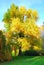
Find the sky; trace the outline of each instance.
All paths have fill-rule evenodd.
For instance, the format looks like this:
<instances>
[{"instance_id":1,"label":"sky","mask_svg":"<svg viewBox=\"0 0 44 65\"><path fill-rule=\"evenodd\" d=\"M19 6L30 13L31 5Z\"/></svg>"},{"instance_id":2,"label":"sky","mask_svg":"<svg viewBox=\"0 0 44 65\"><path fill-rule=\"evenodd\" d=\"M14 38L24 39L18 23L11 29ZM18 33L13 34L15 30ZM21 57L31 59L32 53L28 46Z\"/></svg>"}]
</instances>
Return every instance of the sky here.
<instances>
[{"instance_id":1,"label":"sky","mask_svg":"<svg viewBox=\"0 0 44 65\"><path fill-rule=\"evenodd\" d=\"M9 7L10 9L11 4L13 3L19 7L22 6L26 7L27 9L31 9L35 10L33 9L37 10L39 17L38 21L37 22L38 27L39 26L43 24L44 20L44 0L0 0L0 28L1 30L6 28L4 28L4 23L2 21L5 11L6 12Z\"/></svg>"}]
</instances>

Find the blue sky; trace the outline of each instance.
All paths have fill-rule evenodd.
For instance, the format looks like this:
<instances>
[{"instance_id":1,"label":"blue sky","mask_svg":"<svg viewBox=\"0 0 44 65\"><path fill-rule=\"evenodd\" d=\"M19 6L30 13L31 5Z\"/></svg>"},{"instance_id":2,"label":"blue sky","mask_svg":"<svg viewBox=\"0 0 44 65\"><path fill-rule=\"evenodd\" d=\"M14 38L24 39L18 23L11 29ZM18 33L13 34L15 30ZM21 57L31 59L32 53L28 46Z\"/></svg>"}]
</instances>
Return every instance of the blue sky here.
<instances>
[{"instance_id":1,"label":"blue sky","mask_svg":"<svg viewBox=\"0 0 44 65\"><path fill-rule=\"evenodd\" d=\"M28 9L34 9L32 10L36 9L39 15L39 18L37 23L39 26L42 25L42 24L44 20L44 0L0 0L0 29L4 29L4 23L2 23L2 21L4 14L13 2L14 4L20 6L18 7L23 6L24 6Z\"/></svg>"}]
</instances>

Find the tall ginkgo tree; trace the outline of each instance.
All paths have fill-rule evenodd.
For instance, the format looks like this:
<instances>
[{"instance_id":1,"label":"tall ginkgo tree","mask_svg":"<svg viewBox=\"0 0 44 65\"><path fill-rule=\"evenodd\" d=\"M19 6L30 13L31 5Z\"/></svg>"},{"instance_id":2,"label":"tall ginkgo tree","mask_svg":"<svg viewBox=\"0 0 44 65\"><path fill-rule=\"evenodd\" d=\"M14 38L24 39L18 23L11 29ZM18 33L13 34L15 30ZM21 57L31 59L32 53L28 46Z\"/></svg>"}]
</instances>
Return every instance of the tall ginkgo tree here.
<instances>
[{"instance_id":1,"label":"tall ginkgo tree","mask_svg":"<svg viewBox=\"0 0 44 65\"><path fill-rule=\"evenodd\" d=\"M23 51L30 50L28 49L32 46L35 47L33 46L38 46L38 48L40 44L41 45L40 41L40 37L39 28L36 24L36 23L38 19L38 14L36 10L28 9L28 10L24 7L19 7L13 4L12 4L10 8L8 9L3 18L3 20L5 24L6 30L8 34L7 34L9 39L7 40L10 40L12 36L11 36L14 32L14 38L16 38L18 42L18 46L21 47L19 49ZM14 42L14 44L15 44L15 43Z\"/></svg>"}]
</instances>

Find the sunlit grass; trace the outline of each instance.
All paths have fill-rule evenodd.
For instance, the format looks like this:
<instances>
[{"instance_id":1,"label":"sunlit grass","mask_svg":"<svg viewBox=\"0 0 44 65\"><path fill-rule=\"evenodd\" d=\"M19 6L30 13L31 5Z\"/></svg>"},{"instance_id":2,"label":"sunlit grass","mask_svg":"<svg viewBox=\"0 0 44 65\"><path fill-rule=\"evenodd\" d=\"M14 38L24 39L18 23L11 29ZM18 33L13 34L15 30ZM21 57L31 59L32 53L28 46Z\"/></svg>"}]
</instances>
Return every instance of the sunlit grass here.
<instances>
[{"instance_id":1,"label":"sunlit grass","mask_svg":"<svg viewBox=\"0 0 44 65\"><path fill-rule=\"evenodd\" d=\"M13 60L8 62L1 63L1 65L44 65L44 56L35 56L37 57L33 56L29 57L31 56L24 56L22 57L17 57Z\"/></svg>"}]
</instances>

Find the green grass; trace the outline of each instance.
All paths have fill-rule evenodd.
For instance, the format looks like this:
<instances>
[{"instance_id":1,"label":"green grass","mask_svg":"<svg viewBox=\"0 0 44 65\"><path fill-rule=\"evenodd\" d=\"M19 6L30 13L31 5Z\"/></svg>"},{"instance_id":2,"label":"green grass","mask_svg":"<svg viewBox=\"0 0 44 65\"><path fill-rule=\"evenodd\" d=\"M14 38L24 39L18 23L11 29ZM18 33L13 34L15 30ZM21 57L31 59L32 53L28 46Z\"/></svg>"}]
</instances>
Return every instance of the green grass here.
<instances>
[{"instance_id":1,"label":"green grass","mask_svg":"<svg viewBox=\"0 0 44 65\"><path fill-rule=\"evenodd\" d=\"M30 56L32 57L28 56L24 56L22 57L16 57L14 60L7 62L0 63L0 65L44 65L44 56L38 56L34 57Z\"/></svg>"}]
</instances>

